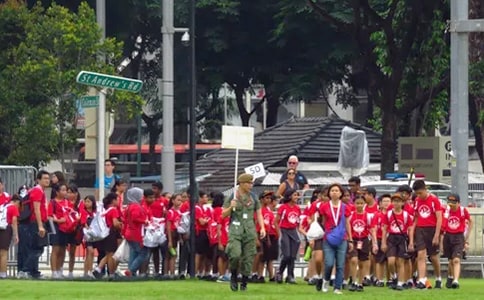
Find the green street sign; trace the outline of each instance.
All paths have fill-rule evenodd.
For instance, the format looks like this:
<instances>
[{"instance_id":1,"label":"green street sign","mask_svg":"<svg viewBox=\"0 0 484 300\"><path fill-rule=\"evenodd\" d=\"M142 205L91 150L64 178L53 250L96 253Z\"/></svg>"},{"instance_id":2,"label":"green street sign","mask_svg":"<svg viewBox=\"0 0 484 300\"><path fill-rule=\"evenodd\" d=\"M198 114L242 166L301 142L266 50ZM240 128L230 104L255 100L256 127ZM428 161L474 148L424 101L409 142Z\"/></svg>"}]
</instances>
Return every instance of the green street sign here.
<instances>
[{"instance_id":1,"label":"green street sign","mask_svg":"<svg viewBox=\"0 0 484 300\"><path fill-rule=\"evenodd\" d=\"M96 107L99 106L99 96L85 96L80 98L81 103L81 107L84 108Z\"/></svg>"},{"instance_id":2,"label":"green street sign","mask_svg":"<svg viewBox=\"0 0 484 300\"><path fill-rule=\"evenodd\" d=\"M127 91L136 93L140 91L144 83L140 80L110 75L92 72L86 71L81 71L76 78L76 82L82 84L91 86L95 86L105 88L111 88L119 90Z\"/></svg>"}]
</instances>

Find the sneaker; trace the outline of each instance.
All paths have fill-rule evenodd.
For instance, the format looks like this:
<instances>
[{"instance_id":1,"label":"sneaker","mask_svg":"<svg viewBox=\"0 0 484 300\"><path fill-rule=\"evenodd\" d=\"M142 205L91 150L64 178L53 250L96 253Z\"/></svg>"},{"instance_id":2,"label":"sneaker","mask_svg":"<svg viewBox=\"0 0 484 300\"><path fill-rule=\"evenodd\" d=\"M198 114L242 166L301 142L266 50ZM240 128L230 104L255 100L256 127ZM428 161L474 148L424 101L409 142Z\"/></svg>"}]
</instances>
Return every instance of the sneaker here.
<instances>
[{"instance_id":1,"label":"sneaker","mask_svg":"<svg viewBox=\"0 0 484 300\"><path fill-rule=\"evenodd\" d=\"M179 280L185 280L186 278L185 274L180 274L178 277Z\"/></svg>"},{"instance_id":2,"label":"sneaker","mask_svg":"<svg viewBox=\"0 0 484 300\"><path fill-rule=\"evenodd\" d=\"M458 282L454 281L451 285L452 289L459 289L460 286Z\"/></svg>"},{"instance_id":3,"label":"sneaker","mask_svg":"<svg viewBox=\"0 0 484 300\"><path fill-rule=\"evenodd\" d=\"M323 293L327 293L329 289L329 281L327 281L323 279L322 282L322 291Z\"/></svg>"},{"instance_id":4,"label":"sneaker","mask_svg":"<svg viewBox=\"0 0 484 300\"><path fill-rule=\"evenodd\" d=\"M354 284L352 284L349 286L348 291L352 292L357 291L357 287L358 288L356 284L352 283Z\"/></svg>"},{"instance_id":5,"label":"sneaker","mask_svg":"<svg viewBox=\"0 0 484 300\"><path fill-rule=\"evenodd\" d=\"M69 272L67 278L71 280L74 279L74 275L73 272Z\"/></svg>"},{"instance_id":6,"label":"sneaker","mask_svg":"<svg viewBox=\"0 0 484 300\"><path fill-rule=\"evenodd\" d=\"M265 279L264 276L259 276L256 282L259 283L265 283Z\"/></svg>"},{"instance_id":7,"label":"sneaker","mask_svg":"<svg viewBox=\"0 0 484 300\"><path fill-rule=\"evenodd\" d=\"M84 277L86 278L84 279L96 279L96 278L93 274L93 273L89 271Z\"/></svg>"},{"instance_id":8,"label":"sneaker","mask_svg":"<svg viewBox=\"0 0 484 300\"><path fill-rule=\"evenodd\" d=\"M332 293L339 295L343 294L341 290L339 289L334 289L334 292Z\"/></svg>"},{"instance_id":9,"label":"sneaker","mask_svg":"<svg viewBox=\"0 0 484 300\"><path fill-rule=\"evenodd\" d=\"M219 276L219 279L218 277L217 282L222 283L230 282L230 277L227 275L222 275L224 276Z\"/></svg>"},{"instance_id":10,"label":"sneaker","mask_svg":"<svg viewBox=\"0 0 484 300\"><path fill-rule=\"evenodd\" d=\"M442 282L441 280L436 280L435 285L435 287L433 288L440 289L442 288Z\"/></svg>"},{"instance_id":11,"label":"sneaker","mask_svg":"<svg viewBox=\"0 0 484 300\"><path fill-rule=\"evenodd\" d=\"M359 292L363 292L364 290L364 289L363 285L358 285L356 291Z\"/></svg>"},{"instance_id":12,"label":"sneaker","mask_svg":"<svg viewBox=\"0 0 484 300\"><path fill-rule=\"evenodd\" d=\"M276 281L275 277L273 277L269 279L269 282L275 282Z\"/></svg>"},{"instance_id":13,"label":"sneaker","mask_svg":"<svg viewBox=\"0 0 484 300\"><path fill-rule=\"evenodd\" d=\"M16 276L18 280L19 279L23 279L25 275L26 274L22 271L19 271Z\"/></svg>"},{"instance_id":14,"label":"sneaker","mask_svg":"<svg viewBox=\"0 0 484 300\"><path fill-rule=\"evenodd\" d=\"M426 285L423 283L419 281L418 281L415 287L417 289L427 289Z\"/></svg>"},{"instance_id":15,"label":"sneaker","mask_svg":"<svg viewBox=\"0 0 484 300\"><path fill-rule=\"evenodd\" d=\"M288 284L296 284L296 283L295 279L291 276L287 276L289 277L286 277L285 282Z\"/></svg>"},{"instance_id":16,"label":"sneaker","mask_svg":"<svg viewBox=\"0 0 484 300\"><path fill-rule=\"evenodd\" d=\"M330 279L329 284L329 286L334 286L334 283L335 279Z\"/></svg>"},{"instance_id":17,"label":"sneaker","mask_svg":"<svg viewBox=\"0 0 484 300\"><path fill-rule=\"evenodd\" d=\"M275 277L275 279L277 283L282 284L283 282L283 278L281 274L279 273L277 273Z\"/></svg>"},{"instance_id":18,"label":"sneaker","mask_svg":"<svg viewBox=\"0 0 484 300\"><path fill-rule=\"evenodd\" d=\"M93 270L93 273L92 271L93 276L97 279L101 279L103 276L103 274L97 270Z\"/></svg>"},{"instance_id":19,"label":"sneaker","mask_svg":"<svg viewBox=\"0 0 484 300\"><path fill-rule=\"evenodd\" d=\"M453 278L451 278L447 277L445 287L449 289L452 288Z\"/></svg>"},{"instance_id":20,"label":"sneaker","mask_svg":"<svg viewBox=\"0 0 484 300\"><path fill-rule=\"evenodd\" d=\"M393 289L399 291L405 290L403 289L405 288L401 285L398 285L398 284L394 286Z\"/></svg>"},{"instance_id":21,"label":"sneaker","mask_svg":"<svg viewBox=\"0 0 484 300\"><path fill-rule=\"evenodd\" d=\"M378 280L375 284L376 287L384 287L384 285L385 285L383 281Z\"/></svg>"},{"instance_id":22,"label":"sneaker","mask_svg":"<svg viewBox=\"0 0 484 300\"><path fill-rule=\"evenodd\" d=\"M132 275L131 271L127 270L124 272L124 276L128 277L132 277Z\"/></svg>"},{"instance_id":23,"label":"sneaker","mask_svg":"<svg viewBox=\"0 0 484 300\"><path fill-rule=\"evenodd\" d=\"M313 277L311 278L307 281L308 283L308 285L315 285L317 284L318 278Z\"/></svg>"},{"instance_id":24,"label":"sneaker","mask_svg":"<svg viewBox=\"0 0 484 300\"><path fill-rule=\"evenodd\" d=\"M316 280L316 284L315 285L316 291L318 291L318 292L322 290L323 283L323 279L320 279L320 278Z\"/></svg>"},{"instance_id":25,"label":"sneaker","mask_svg":"<svg viewBox=\"0 0 484 300\"><path fill-rule=\"evenodd\" d=\"M364 278L362 284L364 286L371 286L372 284L371 279L367 278Z\"/></svg>"},{"instance_id":26,"label":"sneaker","mask_svg":"<svg viewBox=\"0 0 484 300\"><path fill-rule=\"evenodd\" d=\"M250 282L257 282L258 280L258 275L256 274L254 274L250 277L249 278Z\"/></svg>"}]
</instances>

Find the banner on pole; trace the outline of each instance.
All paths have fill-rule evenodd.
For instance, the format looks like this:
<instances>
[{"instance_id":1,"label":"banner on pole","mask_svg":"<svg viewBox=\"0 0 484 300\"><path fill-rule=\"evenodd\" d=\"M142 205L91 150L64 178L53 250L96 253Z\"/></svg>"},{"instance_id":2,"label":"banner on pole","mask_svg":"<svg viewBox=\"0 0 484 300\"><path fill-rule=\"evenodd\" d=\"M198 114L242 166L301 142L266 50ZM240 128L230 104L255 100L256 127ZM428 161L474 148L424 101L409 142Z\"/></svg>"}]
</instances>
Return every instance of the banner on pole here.
<instances>
[{"instance_id":1,"label":"banner on pole","mask_svg":"<svg viewBox=\"0 0 484 300\"><path fill-rule=\"evenodd\" d=\"M254 127L231 126L227 126L223 125L222 128L222 139L221 148L228 149L253 150L254 138Z\"/></svg>"}]
</instances>

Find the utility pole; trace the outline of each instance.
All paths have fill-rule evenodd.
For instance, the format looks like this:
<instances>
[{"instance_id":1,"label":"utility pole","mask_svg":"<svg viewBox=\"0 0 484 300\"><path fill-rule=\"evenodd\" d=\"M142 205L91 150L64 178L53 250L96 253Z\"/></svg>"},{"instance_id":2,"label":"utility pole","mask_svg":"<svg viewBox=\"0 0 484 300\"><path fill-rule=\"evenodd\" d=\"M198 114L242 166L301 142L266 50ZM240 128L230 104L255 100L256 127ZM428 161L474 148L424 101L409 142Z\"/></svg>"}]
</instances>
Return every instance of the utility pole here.
<instances>
[{"instance_id":1,"label":"utility pole","mask_svg":"<svg viewBox=\"0 0 484 300\"><path fill-rule=\"evenodd\" d=\"M452 179L452 191L460 195L461 199L462 205L468 206L468 129L469 115L468 98L469 62L469 32L484 32L484 19L480 19L468 20L468 0L451 0L451 17L449 30L451 34L451 132L452 155L456 158L456 162L452 167L451 171Z\"/></svg>"},{"instance_id":2,"label":"utility pole","mask_svg":"<svg viewBox=\"0 0 484 300\"><path fill-rule=\"evenodd\" d=\"M97 201L101 201L104 197L105 176L104 167L104 162L106 155L105 151L106 149L105 110L106 112L106 93L101 89L98 93L99 99L99 105L97 111L97 158L96 165L97 169L98 187L99 192ZM106 11L106 7L105 0L96 0L96 15L97 23L101 29L102 34L100 39L104 40L106 36L106 27L105 23ZM104 60L104 57L99 57L100 60Z\"/></svg>"}]
</instances>

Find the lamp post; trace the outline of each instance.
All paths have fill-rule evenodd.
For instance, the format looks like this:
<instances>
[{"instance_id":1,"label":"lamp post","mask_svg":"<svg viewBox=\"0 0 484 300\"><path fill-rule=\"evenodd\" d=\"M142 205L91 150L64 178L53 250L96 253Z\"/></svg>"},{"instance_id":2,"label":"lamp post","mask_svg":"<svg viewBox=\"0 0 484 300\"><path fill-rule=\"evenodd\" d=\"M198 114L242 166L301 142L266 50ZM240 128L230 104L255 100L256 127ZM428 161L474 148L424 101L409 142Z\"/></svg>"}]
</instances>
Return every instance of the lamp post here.
<instances>
[{"instance_id":1,"label":"lamp post","mask_svg":"<svg viewBox=\"0 0 484 300\"><path fill-rule=\"evenodd\" d=\"M196 128L196 119L195 110L197 94L196 91L196 54L195 50L196 45L195 22L195 13L196 11L195 0L190 0L190 24L189 31L191 34L190 61L191 78L190 82L191 86L190 109L189 113L190 125L190 134L189 141L190 147L189 172L190 194L190 233L190 243L191 247L190 260L190 275L193 279L195 275L195 235L193 234L195 231L195 207L196 199L198 199L198 195L196 179L196 141L197 137Z\"/></svg>"},{"instance_id":2,"label":"lamp post","mask_svg":"<svg viewBox=\"0 0 484 300\"><path fill-rule=\"evenodd\" d=\"M98 183L98 197L97 201L101 201L104 197L105 176L104 167L104 162L106 155L106 138L105 121L106 99L106 93L102 90L98 92L99 100L99 105L97 109L97 159L96 163ZM96 0L96 17L97 23L101 29L101 39L104 40L106 32L105 18L106 12L106 5L105 0ZM103 61L105 58L101 56L99 60Z\"/></svg>"}]
</instances>

